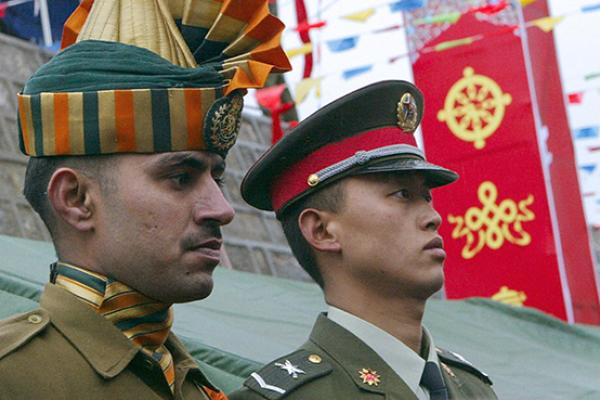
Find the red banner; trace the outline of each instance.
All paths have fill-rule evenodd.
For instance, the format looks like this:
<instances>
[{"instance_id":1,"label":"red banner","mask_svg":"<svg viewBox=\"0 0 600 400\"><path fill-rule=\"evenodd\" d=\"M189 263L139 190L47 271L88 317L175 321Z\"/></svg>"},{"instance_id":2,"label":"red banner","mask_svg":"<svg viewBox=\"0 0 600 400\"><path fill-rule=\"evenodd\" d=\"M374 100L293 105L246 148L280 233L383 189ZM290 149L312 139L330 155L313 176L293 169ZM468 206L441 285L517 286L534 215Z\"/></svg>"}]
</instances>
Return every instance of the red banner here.
<instances>
[{"instance_id":1,"label":"red banner","mask_svg":"<svg viewBox=\"0 0 600 400\"><path fill-rule=\"evenodd\" d=\"M572 312L569 290L560 251L551 192L544 172L521 38L514 34L492 35L496 31L505 27L481 21L472 15L465 15L455 24L425 46L432 47L440 43L480 34L489 35L486 39L444 51L422 54L413 66L415 82L425 95L426 109L422 125L425 150L429 159L456 171L462 176L456 184L434 191L435 205L445 221L441 229L448 255L446 263L446 292L448 299L475 296L490 297L514 304L532 306L564 319Z\"/></svg>"},{"instance_id":2,"label":"red banner","mask_svg":"<svg viewBox=\"0 0 600 400\"><path fill-rule=\"evenodd\" d=\"M553 35L536 28L528 30L529 56L531 63L541 122L548 130L548 149L552 156L552 162L550 166L550 174L559 228L567 279L569 284L572 302L574 321L584 323L600 325L600 306L594 261L588 227L585 220L583 206L578 182L574 150L565 107ZM522 10L527 21L549 16L547 0L538 0Z\"/></svg>"}]
</instances>

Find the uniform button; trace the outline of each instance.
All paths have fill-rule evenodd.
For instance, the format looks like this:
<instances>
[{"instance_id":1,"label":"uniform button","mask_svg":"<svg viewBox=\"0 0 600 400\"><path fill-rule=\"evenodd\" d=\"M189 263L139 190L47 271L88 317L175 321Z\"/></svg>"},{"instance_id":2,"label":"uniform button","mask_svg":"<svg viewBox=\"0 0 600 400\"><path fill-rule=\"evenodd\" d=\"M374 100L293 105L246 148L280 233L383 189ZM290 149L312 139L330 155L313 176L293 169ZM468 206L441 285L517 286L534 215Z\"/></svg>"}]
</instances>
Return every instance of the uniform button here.
<instances>
[{"instance_id":1,"label":"uniform button","mask_svg":"<svg viewBox=\"0 0 600 400\"><path fill-rule=\"evenodd\" d=\"M319 355L315 354L311 354L308 358L308 359L311 363L318 364L322 362L322 358Z\"/></svg>"},{"instance_id":2,"label":"uniform button","mask_svg":"<svg viewBox=\"0 0 600 400\"><path fill-rule=\"evenodd\" d=\"M33 324L37 324L41 323L43 319L40 315L34 314L30 315L29 314L28 321Z\"/></svg>"},{"instance_id":3,"label":"uniform button","mask_svg":"<svg viewBox=\"0 0 600 400\"><path fill-rule=\"evenodd\" d=\"M150 370L154 368L154 364L152 360L148 359L145 359L144 362L145 367Z\"/></svg>"}]
</instances>

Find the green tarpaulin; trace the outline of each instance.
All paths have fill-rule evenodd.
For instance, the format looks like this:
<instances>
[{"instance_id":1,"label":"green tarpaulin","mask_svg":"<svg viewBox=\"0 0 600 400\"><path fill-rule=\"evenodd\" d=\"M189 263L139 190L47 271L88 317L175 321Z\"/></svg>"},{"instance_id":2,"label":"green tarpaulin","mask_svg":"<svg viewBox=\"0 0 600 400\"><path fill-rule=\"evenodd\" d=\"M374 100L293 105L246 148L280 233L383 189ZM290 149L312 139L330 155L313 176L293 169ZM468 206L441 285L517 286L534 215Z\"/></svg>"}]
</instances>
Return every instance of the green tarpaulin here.
<instances>
[{"instance_id":1,"label":"green tarpaulin","mask_svg":"<svg viewBox=\"0 0 600 400\"><path fill-rule=\"evenodd\" d=\"M497 394L503 399L600 399L600 328L567 324L532 309L506 306L485 299L473 299L464 301L431 300L427 307L426 324L435 338L437 345L458 352L492 377ZM319 289L316 285L222 269L215 272L215 290L209 299L175 306L175 331L187 344L199 362L221 387L228 391L238 387L246 376L263 363L292 350L305 341L317 314L325 308ZM0 236L0 318L37 307L35 301L48 277L48 265L55 260L52 245L45 243Z\"/></svg>"}]
</instances>

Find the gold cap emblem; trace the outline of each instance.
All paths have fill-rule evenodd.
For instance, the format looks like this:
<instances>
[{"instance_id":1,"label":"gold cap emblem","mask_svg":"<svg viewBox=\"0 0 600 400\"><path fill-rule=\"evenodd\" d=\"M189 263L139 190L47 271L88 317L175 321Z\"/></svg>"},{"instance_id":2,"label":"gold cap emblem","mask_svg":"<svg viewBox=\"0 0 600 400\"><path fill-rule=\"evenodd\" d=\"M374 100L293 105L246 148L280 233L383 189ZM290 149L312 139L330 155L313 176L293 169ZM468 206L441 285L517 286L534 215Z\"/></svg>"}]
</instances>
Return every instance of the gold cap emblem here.
<instances>
[{"instance_id":1,"label":"gold cap emblem","mask_svg":"<svg viewBox=\"0 0 600 400\"><path fill-rule=\"evenodd\" d=\"M407 132L411 132L415 131L418 125L419 116L417 104L414 98L409 92L403 94L400 100L397 104L397 125L403 130Z\"/></svg>"},{"instance_id":2,"label":"gold cap emblem","mask_svg":"<svg viewBox=\"0 0 600 400\"><path fill-rule=\"evenodd\" d=\"M377 386L380 382L380 375L375 371L368 368L362 368L362 369L358 371L362 380L362 382L369 385L370 386Z\"/></svg>"}]
</instances>

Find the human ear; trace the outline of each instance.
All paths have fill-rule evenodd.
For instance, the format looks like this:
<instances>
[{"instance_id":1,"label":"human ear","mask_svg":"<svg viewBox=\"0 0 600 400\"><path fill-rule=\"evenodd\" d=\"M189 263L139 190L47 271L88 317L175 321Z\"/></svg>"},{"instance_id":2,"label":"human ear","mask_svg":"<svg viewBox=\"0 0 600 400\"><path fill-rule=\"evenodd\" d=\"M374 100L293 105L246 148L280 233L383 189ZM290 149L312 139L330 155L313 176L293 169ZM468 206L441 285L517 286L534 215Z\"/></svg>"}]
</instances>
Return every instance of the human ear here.
<instances>
[{"instance_id":1,"label":"human ear","mask_svg":"<svg viewBox=\"0 0 600 400\"><path fill-rule=\"evenodd\" d=\"M48 199L57 217L75 229L83 232L93 229L93 214L92 199L90 191L90 182L88 178L80 172L69 168L64 167L56 170L49 181L48 188Z\"/></svg>"},{"instance_id":2,"label":"human ear","mask_svg":"<svg viewBox=\"0 0 600 400\"><path fill-rule=\"evenodd\" d=\"M332 213L311 208L307 208L301 212L298 218L298 224L301 232L307 242L316 250L324 252L341 252L341 247L338 238L334 231L331 229Z\"/></svg>"}]
</instances>

